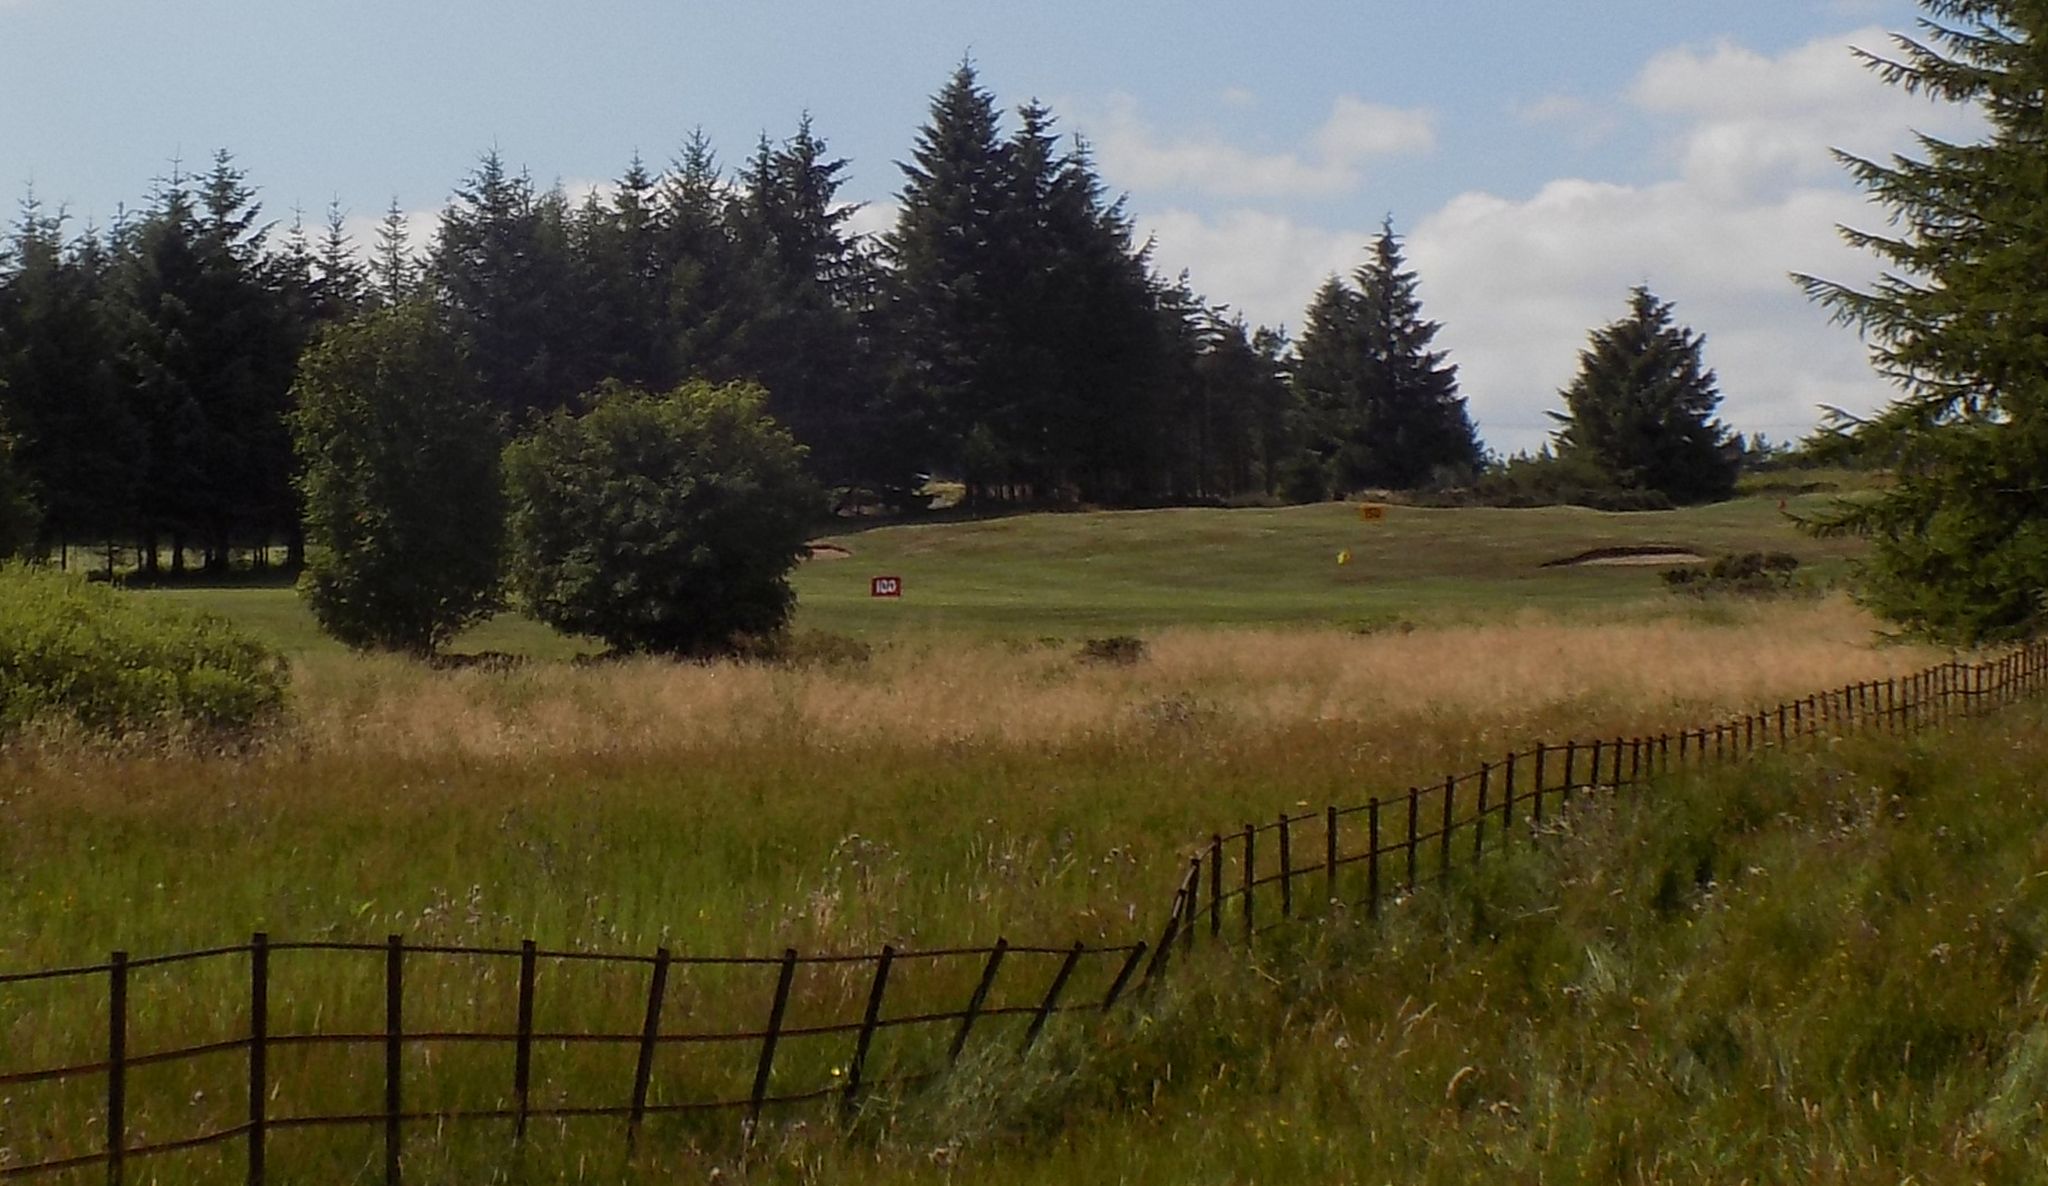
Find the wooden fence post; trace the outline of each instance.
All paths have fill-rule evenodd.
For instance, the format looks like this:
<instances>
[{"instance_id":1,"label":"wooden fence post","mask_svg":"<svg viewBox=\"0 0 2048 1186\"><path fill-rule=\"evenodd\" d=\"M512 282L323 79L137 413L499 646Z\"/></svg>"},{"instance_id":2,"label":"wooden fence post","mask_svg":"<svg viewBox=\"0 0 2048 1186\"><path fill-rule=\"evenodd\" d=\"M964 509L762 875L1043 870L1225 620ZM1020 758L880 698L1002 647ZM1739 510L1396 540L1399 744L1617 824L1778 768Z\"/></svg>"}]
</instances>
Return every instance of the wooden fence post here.
<instances>
[{"instance_id":1,"label":"wooden fence post","mask_svg":"<svg viewBox=\"0 0 2048 1186\"><path fill-rule=\"evenodd\" d=\"M1286 813L1282 812L1277 820L1281 897L1281 911L1283 919L1291 919L1293 915L1293 899L1292 880L1293 866L1291 852L1291 819Z\"/></svg>"},{"instance_id":2,"label":"wooden fence post","mask_svg":"<svg viewBox=\"0 0 2048 1186\"><path fill-rule=\"evenodd\" d=\"M1456 780L1454 775L1447 775L1442 790L1442 817L1439 835L1440 861L1439 876L1447 876L1452 866L1452 834L1454 818Z\"/></svg>"},{"instance_id":3,"label":"wooden fence post","mask_svg":"<svg viewBox=\"0 0 2048 1186\"><path fill-rule=\"evenodd\" d=\"M1516 763L1517 755L1512 751L1507 754L1504 763L1504 781L1505 785L1502 808L1503 845L1511 844L1514 819L1514 808L1516 797Z\"/></svg>"},{"instance_id":4,"label":"wooden fence post","mask_svg":"<svg viewBox=\"0 0 2048 1186\"><path fill-rule=\"evenodd\" d=\"M1408 890L1413 893L1418 885L1418 840L1419 836L1418 819L1420 803L1419 787L1411 786L1407 794L1407 813L1405 829L1406 877Z\"/></svg>"},{"instance_id":5,"label":"wooden fence post","mask_svg":"<svg viewBox=\"0 0 2048 1186\"><path fill-rule=\"evenodd\" d=\"M1545 772L1547 748L1544 743L1538 742L1535 749L1534 793L1531 816L1533 826L1540 828L1544 820Z\"/></svg>"},{"instance_id":6,"label":"wooden fence post","mask_svg":"<svg viewBox=\"0 0 2048 1186\"><path fill-rule=\"evenodd\" d=\"M1188 891L1189 878L1184 876L1182 885L1177 888L1167 920L1161 932L1158 942L1152 949L1152 958L1146 965L1144 981L1147 986L1163 971L1169 960L1186 910L1185 898Z\"/></svg>"},{"instance_id":7,"label":"wooden fence post","mask_svg":"<svg viewBox=\"0 0 2048 1186\"><path fill-rule=\"evenodd\" d=\"M1374 796L1368 803L1368 827L1369 849L1367 861L1368 865L1368 916L1374 918L1378 917L1380 892L1380 859L1381 841L1380 818L1380 799Z\"/></svg>"},{"instance_id":8,"label":"wooden fence post","mask_svg":"<svg viewBox=\"0 0 2048 1186\"><path fill-rule=\"evenodd\" d=\"M885 944L877 961L875 973L854 1052L848 1068L846 1084L841 1103L843 1115L849 1116L854 1112L864 1075L864 1069L874 1033L878 1027L890 971L895 955L894 946Z\"/></svg>"},{"instance_id":9,"label":"wooden fence post","mask_svg":"<svg viewBox=\"0 0 2048 1186\"><path fill-rule=\"evenodd\" d=\"M956 1064L965 1047L972 1029L986 1003L1009 945L1006 939L999 937L991 951L980 978L973 992L949 1052L948 1064Z\"/></svg>"},{"instance_id":10,"label":"wooden fence post","mask_svg":"<svg viewBox=\"0 0 2048 1186\"><path fill-rule=\"evenodd\" d=\"M1339 839L1339 827L1340 819L1337 808L1332 804L1325 808L1325 861L1327 900L1332 903L1339 902L1338 879Z\"/></svg>"},{"instance_id":11,"label":"wooden fence post","mask_svg":"<svg viewBox=\"0 0 2048 1186\"><path fill-rule=\"evenodd\" d=\"M126 1145L125 1105L127 1062L128 980L128 953L117 949L110 956L108 974L108 1061L105 1124L105 1139L107 1178L110 1186L122 1186Z\"/></svg>"},{"instance_id":12,"label":"wooden fence post","mask_svg":"<svg viewBox=\"0 0 2048 1186\"><path fill-rule=\"evenodd\" d=\"M1076 941L1057 972L1041 1004L1028 1028L1022 1047L1027 1054L1036 1043L1048 1019L1056 1009L1058 1000L1084 950L1084 943Z\"/></svg>"},{"instance_id":13,"label":"wooden fence post","mask_svg":"<svg viewBox=\"0 0 2048 1186\"><path fill-rule=\"evenodd\" d=\"M1210 888L1210 934L1213 939L1220 939L1223 894L1222 885L1223 872L1222 841L1220 833L1212 833L1209 860Z\"/></svg>"},{"instance_id":14,"label":"wooden fence post","mask_svg":"<svg viewBox=\"0 0 2048 1186\"><path fill-rule=\"evenodd\" d=\"M1488 811L1489 779L1490 766L1483 762L1479 772L1475 813L1472 823L1474 831L1473 854L1475 861L1482 856L1486 822Z\"/></svg>"},{"instance_id":15,"label":"wooden fence post","mask_svg":"<svg viewBox=\"0 0 2048 1186\"><path fill-rule=\"evenodd\" d=\"M1185 949L1192 950L1196 936L1199 905L1198 899L1201 887L1202 858L1198 855L1190 858L1190 868L1187 897L1184 906L1184 913L1180 926L1180 942Z\"/></svg>"},{"instance_id":16,"label":"wooden fence post","mask_svg":"<svg viewBox=\"0 0 2048 1186\"><path fill-rule=\"evenodd\" d=\"M1105 995L1100 1009L1105 1012L1112 1008L1120 998L1136 968L1145 955L1148 946L1141 940L1134 945Z\"/></svg>"},{"instance_id":17,"label":"wooden fence post","mask_svg":"<svg viewBox=\"0 0 2048 1186\"><path fill-rule=\"evenodd\" d=\"M650 979L632 1089L627 1135L629 1155L635 1145L638 1130L644 1119L666 990L666 981L672 955L666 947L658 947Z\"/></svg>"},{"instance_id":18,"label":"wooden fence post","mask_svg":"<svg viewBox=\"0 0 2048 1186\"><path fill-rule=\"evenodd\" d=\"M384 1159L386 1186L400 1186L402 1141L403 959L404 942L402 935L392 934L387 937L386 954L386 983Z\"/></svg>"},{"instance_id":19,"label":"wooden fence post","mask_svg":"<svg viewBox=\"0 0 2048 1186\"><path fill-rule=\"evenodd\" d=\"M1568 740L1565 749L1564 771L1561 786L1561 802L1568 801L1570 788L1574 777L1577 745L1576 740Z\"/></svg>"},{"instance_id":20,"label":"wooden fence post","mask_svg":"<svg viewBox=\"0 0 2048 1186\"><path fill-rule=\"evenodd\" d=\"M1254 893L1255 889L1255 849L1254 844L1256 832L1254 825L1247 823L1242 828L1243 844L1242 876L1243 890L1242 908L1244 940L1248 945L1255 937Z\"/></svg>"},{"instance_id":21,"label":"wooden fence post","mask_svg":"<svg viewBox=\"0 0 2048 1186\"><path fill-rule=\"evenodd\" d=\"M514 1084L517 1113L515 1121L515 1142L524 1142L529 1122L534 1001L537 966L537 942L526 938L521 945L516 1024Z\"/></svg>"},{"instance_id":22,"label":"wooden fence post","mask_svg":"<svg viewBox=\"0 0 2048 1186\"><path fill-rule=\"evenodd\" d=\"M252 936L250 948L250 1042L248 1052L247 1180L250 1186L263 1186L266 1175L267 1044L269 948L267 934L258 931Z\"/></svg>"},{"instance_id":23,"label":"wooden fence post","mask_svg":"<svg viewBox=\"0 0 2048 1186\"><path fill-rule=\"evenodd\" d=\"M749 1136L758 1131L759 1120L768 1095L774 1058L784 1019L799 955L794 948L786 948L780 966L778 979L750 1097L748 1124Z\"/></svg>"},{"instance_id":24,"label":"wooden fence post","mask_svg":"<svg viewBox=\"0 0 2048 1186\"><path fill-rule=\"evenodd\" d=\"M1617 737L1612 744L1612 785L1618 789L1622 782L1623 738Z\"/></svg>"}]
</instances>

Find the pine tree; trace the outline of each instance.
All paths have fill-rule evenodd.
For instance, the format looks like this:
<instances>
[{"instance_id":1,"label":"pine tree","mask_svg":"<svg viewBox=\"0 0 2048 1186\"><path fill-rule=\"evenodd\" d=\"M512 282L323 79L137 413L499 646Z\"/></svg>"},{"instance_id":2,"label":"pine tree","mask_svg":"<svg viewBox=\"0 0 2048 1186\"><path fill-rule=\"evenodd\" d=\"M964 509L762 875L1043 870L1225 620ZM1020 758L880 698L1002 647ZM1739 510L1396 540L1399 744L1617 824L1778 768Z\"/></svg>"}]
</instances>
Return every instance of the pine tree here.
<instances>
[{"instance_id":1,"label":"pine tree","mask_svg":"<svg viewBox=\"0 0 2048 1186\"><path fill-rule=\"evenodd\" d=\"M1714 373L1704 366L1702 337L1672 322L1672 307L1641 285L1631 290L1629 315L1592 333L1589 347L1581 354L1579 374L1563 393L1567 413L1551 413L1561 426L1555 435L1560 458L1590 462L1619 489L1655 492L1675 502L1688 503L1727 497L1732 492L1739 465L1738 445L1713 415L1721 399Z\"/></svg>"},{"instance_id":2,"label":"pine tree","mask_svg":"<svg viewBox=\"0 0 2048 1186\"><path fill-rule=\"evenodd\" d=\"M336 200L329 205L322 235L313 262L313 274L309 292L309 311L316 324L325 325L348 319L363 311L369 302L369 278L362 262L357 258L354 245L346 230L346 214Z\"/></svg>"},{"instance_id":3,"label":"pine tree","mask_svg":"<svg viewBox=\"0 0 2048 1186\"><path fill-rule=\"evenodd\" d=\"M1863 571L1862 598L1879 613L1915 633L1966 644L2037 634L2048 621L2048 230L2042 195L2048 194L2048 7L2026 0L1923 0L1922 37L1896 37L1897 57L1864 56L1886 82L1948 102L1974 105L1988 121L1989 136L1967 145L1921 136L1920 155L1879 162L1841 155L1853 176L1892 217L1893 234L1843 231L1848 241L1884 260L1887 276L1867 291L1799 276L1807 292L1865 335L1877 369L1902 389L1899 400L1854 431L1860 449L1895 457L1895 482L1864 501L1843 505L1808 524L1818 532L1868 535L1873 551Z\"/></svg>"},{"instance_id":4,"label":"pine tree","mask_svg":"<svg viewBox=\"0 0 2048 1186\"><path fill-rule=\"evenodd\" d=\"M898 196L899 216L883 247L891 269L887 295L895 371L889 400L900 432L927 435L935 454L957 464L967 456L970 439L988 442L977 454L994 450L992 420L1001 413L990 393L999 364L996 336L998 300L1006 280L996 248L1002 234L996 223L1006 202L1007 181L999 118L992 94L981 87L972 62L963 62L932 101L928 120L918 133L911 161L900 165L906 181ZM970 472L970 485L997 475Z\"/></svg>"},{"instance_id":5,"label":"pine tree","mask_svg":"<svg viewBox=\"0 0 2048 1186\"><path fill-rule=\"evenodd\" d=\"M837 200L847 162L833 157L806 112L793 136L777 145L763 138L740 177L733 221L737 249L746 263L752 309L733 364L740 378L757 383L768 391L768 412L808 449L813 472L830 484L847 484L859 477L864 409L871 403L875 372L861 328L861 311L871 288L868 263L845 226L857 209Z\"/></svg>"},{"instance_id":6,"label":"pine tree","mask_svg":"<svg viewBox=\"0 0 2048 1186\"><path fill-rule=\"evenodd\" d=\"M411 252L407 220L394 196L378 228L377 238L368 268L366 302L376 307L391 307L411 301L417 293L420 282L420 267Z\"/></svg>"},{"instance_id":7,"label":"pine tree","mask_svg":"<svg viewBox=\"0 0 2048 1186\"><path fill-rule=\"evenodd\" d=\"M11 237L0 253L0 403L15 435L15 463L22 480L37 492L45 540L60 547L68 543L100 543L133 531L137 491L144 465L142 432L117 378L113 361L117 347L107 307L110 260L100 237L90 231L67 243L63 213L45 214L31 193L25 200Z\"/></svg>"},{"instance_id":8,"label":"pine tree","mask_svg":"<svg viewBox=\"0 0 2048 1186\"><path fill-rule=\"evenodd\" d=\"M528 176L509 171L496 150L486 153L443 214L426 272L450 327L467 342L487 401L514 417L562 406L590 384L576 370L587 308L567 282L570 273L566 201L558 190L538 194Z\"/></svg>"},{"instance_id":9,"label":"pine tree","mask_svg":"<svg viewBox=\"0 0 2048 1186\"><path fill-rule=\"evenodd\" d=\"M6 414L6 383L0 379L0 562L31 553L40 525L40 511L31 484L15 461L15 440L9 429Z\"/></svg>"},{"instance_id":10,"label":"pine tree","mask_svg":"<svg viewBox=\"0 0 2048 1186\"><path fill-rule=\"evenodd\" d=\"M1441 326L1422 318L1415 272L1405 270L1399 242L1389 221L1349 285L1333 277L1319 292L1310 308L1301 348L1300 391L1315 424L1316 448L1339 487L1410 489L1475 473L1483 454L1446 354L1430 349Z\"/></svg>"},{"instance_id":11,"label":"pine tree","mask_svg":"<svg viewBox=\"0 0 2048 1186\"><path fill-rule=\"evenodd\" d=\"M663 177L657 196L660 259L666 274L664 349L666 361L654 386L665 390L692 376L723 383L739 378L739 338L752 308L733 231L733 193L706 135L699 129L693 131Z\"/></svg>"}]
</instances>

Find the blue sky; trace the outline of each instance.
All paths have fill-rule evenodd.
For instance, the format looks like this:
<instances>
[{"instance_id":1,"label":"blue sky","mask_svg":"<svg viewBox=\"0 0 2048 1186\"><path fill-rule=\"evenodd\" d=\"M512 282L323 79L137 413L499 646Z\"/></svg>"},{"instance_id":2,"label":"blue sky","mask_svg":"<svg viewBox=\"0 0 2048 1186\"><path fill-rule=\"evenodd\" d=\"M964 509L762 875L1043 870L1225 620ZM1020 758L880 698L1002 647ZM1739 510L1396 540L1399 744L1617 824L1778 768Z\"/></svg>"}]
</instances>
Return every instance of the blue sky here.
<instances>
[{"instance_id":1,"label":"blue sky","mask_svg":"<svg viewBox=\"0 0 2048 1186\"><path fill-rule=\"evenodd\" d=\"M1909 28L1917 11L1907 0L1716 0L1712 3L1530 0L1240 4L1170 3L813 2L357 3L95 0L0 0L0 183L102 223L179 158L198 168L217 146L233 150L276 218L340 201L364 232L393 198L424 228L481 150L494 146L539 179L584 188L616 175L635 151L659 164L696 125L734 162L761 133L784 135L808 109L835 152L852 159L847 197L869 203L860 225L880 228L929 96L965 53L1006 105L1038 96L1094 145L1103 174L1157 244L1159 263L1258 321L1292 324L1322 276L1352 267L1383 216L1393 215L1488 442L1503 451L1535 445L1589 328L1620 315L1628 285L1647 282L1707 338L1734 427L1791 436L1811 425L1818 402L1866 410L1886 398L1851 333L1830 327L1784 280L1795 268L1855 279L1871 266L1834 243L1833 224L1876 220L1825 154L1831 145L1878 153L1908 144L1908 128L1967 135L1964 117L1887 90L1848 60L1849 44L1881 47L1883 30Z\"/></svg>"}]
</instances>

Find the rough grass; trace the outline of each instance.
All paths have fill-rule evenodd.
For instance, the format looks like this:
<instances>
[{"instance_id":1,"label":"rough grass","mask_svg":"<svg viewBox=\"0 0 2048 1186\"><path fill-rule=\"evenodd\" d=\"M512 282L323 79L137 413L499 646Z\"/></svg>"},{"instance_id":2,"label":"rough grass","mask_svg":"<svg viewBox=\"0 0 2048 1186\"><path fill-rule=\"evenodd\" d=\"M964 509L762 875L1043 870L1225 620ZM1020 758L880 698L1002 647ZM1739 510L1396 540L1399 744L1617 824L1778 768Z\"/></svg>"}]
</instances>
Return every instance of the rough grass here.
<instances>
[{"instance_id":1,"label":"rough grass","mask_svg":"<svg viewBox=\"0 0 2048 1186\"><path fill-rule=\"evenodd\" d=\"M1583 799L1530 845L1390 908L1379 926L1307 925L1279 936L1252 961L1224 949L1197 955L1141 1010L1105 1023L1062 1025L1029 1061L991 1052L935 1090L879 1098L849 1133L822 1110L772 1128L749 1150L724 1129L656 1119L629 1162L615 1121L544 1126L524 1160L507 1157L500 1133L476 1128L414 1143L409 1181L1075 1182L1508 1181L2025 1183L2048 1180L2048 801L2048 713L2030 706L1918 739L1857 738L1610 800ZM274 1156L319 1180L351 1180L376 1168L375 1134L302 1140ZM209 1181L239 1168L234 1155L166 1161L163 1181ZM288 1090L351 1068L332 1061L283 1072ZM375 1007L342 985L297 1009ZM375 1068L356 1066L366 1107L374 1102ZM503 985L469 989L502 1006ZM483 1073L451 1057L445 1076Z\"/></svg>"},{"instance_id":2,"label":"rough grass","mask_svg":"<svg viewBox=\"0 0 2048 1186\"><path fill-rule=\"evenodd\" d=\"M1180 1183L1277 1181L2034 1182L2048 1180L2048 922L2048 718L2038 708L1908 742L1860 740L1585 809L1528 851L1394 911L1383 928L1309 936L1251 966L1220 958L1186 974L1150 1016L1084 1036L1055 1059L1016 1072L1011 1092L955 1090L908 1117L872 1151L794 1141L764 1180Z\"/></svg>"}]
</instances>

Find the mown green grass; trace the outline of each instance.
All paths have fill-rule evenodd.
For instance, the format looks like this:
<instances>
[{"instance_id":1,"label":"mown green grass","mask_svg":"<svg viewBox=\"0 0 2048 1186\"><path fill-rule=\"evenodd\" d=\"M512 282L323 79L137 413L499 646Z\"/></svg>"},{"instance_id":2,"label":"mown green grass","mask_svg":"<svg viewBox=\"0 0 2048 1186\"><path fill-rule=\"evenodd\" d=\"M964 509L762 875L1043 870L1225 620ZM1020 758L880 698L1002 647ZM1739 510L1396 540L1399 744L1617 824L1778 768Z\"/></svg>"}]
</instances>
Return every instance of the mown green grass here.
<instances>
[{"instance_id":1,"label":"mown green grass","mask_svg":"<svg viewBox=\"0 0 2048 1186\"><path fill-rule=\"evenodd\" d=\"M1678 511L1618 514L1568 507L1526 509L1393 507L1380 523L1361 522L1351 504L1243 510L1190 509L1042 514L876 527L820 537L851 555L807 562L792 577L799 599L796 628L875 637L922 637L941 632L1026 639L1099 636L1186 625L1370 625L1396 619L1429 623L1492 616L1525 609L1587 614L1663 595L1658 568L1546 567L1547 563L1601 547L1669 545L1711 556L1726 552L1785 551L1800 557L1816 582L1839 577L1858 544L1802 537L1778 503L1794 513L1815 508L1832 494L1753 497ZM170 587L151 594L215 610L297 654L333 652L289 587ZM501 651L557 659L602 649L595 641L563 638L518 615L503 615L459 639L455 651ZM905 593L899 601L870 598L869 578L878 574L902 577ZM1339 567L1337 553L1348 550L1353 560Z\"/></svg>"}]
</instances>

